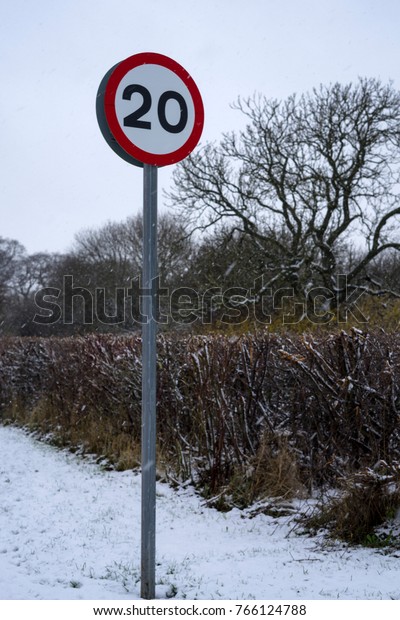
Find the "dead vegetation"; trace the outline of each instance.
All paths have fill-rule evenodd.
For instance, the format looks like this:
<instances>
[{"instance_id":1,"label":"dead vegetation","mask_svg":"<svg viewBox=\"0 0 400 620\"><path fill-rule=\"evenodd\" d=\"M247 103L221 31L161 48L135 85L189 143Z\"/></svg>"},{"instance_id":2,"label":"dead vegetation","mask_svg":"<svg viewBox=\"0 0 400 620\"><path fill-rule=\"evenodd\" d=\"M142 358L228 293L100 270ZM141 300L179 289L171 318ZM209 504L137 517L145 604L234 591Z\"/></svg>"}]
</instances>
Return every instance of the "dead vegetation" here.
<instances>
[{"instance_id":1,"label":"dead vegetation","mask_svg":"<svg viewBox=\"0 0 400 620\"><path fill-rule=\"evenodd\" d=\"M374 468L366 468L360 471L349 475L344 479L339 481L339 492L337 496L321 503L312 516L304 518L304 524L314 532L325 528L332 536L353 544L362 544L372 546L384 546L377 543L386 540L377 534L377 528L395 517L400 507L400 468L398 463L388 464L381 460ZM394 542L394 536L388 536L386 542ZM396 543L400 546L400 537L396 534Z\"/></svg>"},{"instance_id":2,"label":"dead vegetation","mask_svg":"<svg viewBox=\"0 0 400 620\"><path fill-rule=\"evenodd\" d=\"M191 480L209 500L219 507L246 506L274 497L284 501L324 487L342 485L341 503L334 507L336 533L344 538L357 540L398 502L397 493L387 494L388 487L376 485L366 474L379 462L385 462L390 470L400 458L399 413L400 395L399 366L400 336L396 334L352 332L332 335L286 336L264 333L231 337L219 335L184 337L160 336L158 344L158 473L172 482ZM86 337L40 339L12 338L0 340L0 414L3 420L27 426L51 437L57 444L96 454L119 469L139 467L140 462L141 400L141 342L138 336L91 335ZM361 505L367 522L359 527L351 522L347 505ZM365 506L373 517L366 517Z\"/></svg>"}]
</instances>

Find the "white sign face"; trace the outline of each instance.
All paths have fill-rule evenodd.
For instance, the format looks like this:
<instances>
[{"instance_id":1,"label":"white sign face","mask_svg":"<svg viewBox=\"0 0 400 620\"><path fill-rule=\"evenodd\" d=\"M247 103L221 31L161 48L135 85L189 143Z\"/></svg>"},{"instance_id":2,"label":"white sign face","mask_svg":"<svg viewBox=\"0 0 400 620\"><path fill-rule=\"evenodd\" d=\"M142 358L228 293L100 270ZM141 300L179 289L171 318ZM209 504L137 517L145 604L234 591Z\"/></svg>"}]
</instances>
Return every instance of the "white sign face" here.
<instances>
[{"instance_id":1,"label":"white sign face","mask_svg":"<svg viewBox=\"0 0 400 620\"><path fill-rule=\"evenodd\" d=\"M143 53L131 57L116 66L109 78L105 89L104 102L105 114L110 131L117 142L128 154L141 162L157 165L163 165L179 161L188 155L198 142L204 122L204 113L200 94L192 79L183 68L172 60L159 54Z\"/></svg>"},{"instance_id":2,"label":"white sign face","mask_svg":"<svg viewBox=\"0 0 400 620\"><path fill-rule=\"evenodd\" d=\"M163 154L170 153L179 149L187 142L193 130L194 124L194 105L189 90L179 77L167 68L154 65L143 65L129 71L119 84L115 98L115 106L117 119L123 132L131 142L144 151L155 154Z\"/></svg>"}]
</instances>

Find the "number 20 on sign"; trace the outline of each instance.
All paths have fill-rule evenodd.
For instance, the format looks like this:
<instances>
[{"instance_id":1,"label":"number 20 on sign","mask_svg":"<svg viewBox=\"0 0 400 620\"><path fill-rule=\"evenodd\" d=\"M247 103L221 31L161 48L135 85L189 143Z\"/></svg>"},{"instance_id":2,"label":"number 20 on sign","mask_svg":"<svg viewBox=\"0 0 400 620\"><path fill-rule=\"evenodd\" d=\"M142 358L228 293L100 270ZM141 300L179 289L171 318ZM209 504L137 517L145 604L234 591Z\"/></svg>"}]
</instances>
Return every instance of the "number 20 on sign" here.
<instances>
[{"instance_id":1,"label":"number 20 on sign","mask_svg":"<svg viewBox=\"0 0 400 620\"><path fill-rule=\"evenodd\" d=\"M202 132L204 117L202 99L194 81L183 67L168 57L154 53L142 53L130 57L116 65L104 76L97 93L96 110L100 129L109 146L127 162L143 168L143 257L142 290L146 291L143 298L142 316L147 317L142 327L142 481L141 536L141 597L145 599L155 599L155 560L156 412L156 325L157 293L155 284L157 276L157 168L178 162L187 156L196 145Z\"/></svg>"},{"instance_id":2,"label":"number 20 on sign","mask_svg":"<svg viewBox=\"0 0 400 620\"><path fill-rule=\"evenodd\" d=\"M138 165L149 164L158 167L176 163L186 157L198 143L203 128L204 118L204 111L201 97L196 84L184 68L172 59L160 54L148 52L134 55L119 63L106 74L99 88L97 100L97 115L100 128L109 145L122 157L131 163Z\"/></svg>"}]
</instances>

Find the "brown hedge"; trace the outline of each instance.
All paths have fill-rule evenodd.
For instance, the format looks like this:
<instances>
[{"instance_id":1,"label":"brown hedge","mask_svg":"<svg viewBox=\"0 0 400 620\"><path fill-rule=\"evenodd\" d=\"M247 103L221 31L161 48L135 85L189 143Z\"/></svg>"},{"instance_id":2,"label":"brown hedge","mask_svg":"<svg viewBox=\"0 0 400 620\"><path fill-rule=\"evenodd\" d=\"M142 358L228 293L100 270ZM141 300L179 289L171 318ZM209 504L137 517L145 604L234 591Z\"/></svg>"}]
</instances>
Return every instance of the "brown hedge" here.
<instances>
[{"instance_id":1,"label":"brown hedge","mask_svg":"<svg viewBox=\"0 0 400 620\"><path fill-rule=\"evenodd\" d=\"M158 343L158 442L160 465L168 470L170 476L194 480L210 495L227 488L238 474L245 480L265 462L266 451L272 454L284 444L297 466L302 483L308 486L334 482L338 477L383 460L389 462L400 459L399 417L400 397L399 366L400 336L396 334L352 332L325 336L283 336L266 333L233 337L218 335L185 337L160 335ZM3 420L11 420L48 432L62 444L79 444L112 460L121 468L137 464L140 451L141 403L141 339L137 336L102 335L81 337L40 339L6 338L0 340L0 414ZM261 452L264 460L254 467Z\"/></svg>"}]
</instances>

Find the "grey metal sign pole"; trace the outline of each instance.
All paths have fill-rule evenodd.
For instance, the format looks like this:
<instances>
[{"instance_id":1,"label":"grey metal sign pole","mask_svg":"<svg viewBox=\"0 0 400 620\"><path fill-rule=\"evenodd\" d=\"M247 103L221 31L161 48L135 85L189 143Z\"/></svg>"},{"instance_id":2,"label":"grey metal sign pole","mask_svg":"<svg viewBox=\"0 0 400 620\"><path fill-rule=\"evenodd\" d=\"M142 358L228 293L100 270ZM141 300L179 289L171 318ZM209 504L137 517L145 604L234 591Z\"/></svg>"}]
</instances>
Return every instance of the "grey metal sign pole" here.
<instances>
[{"instance_id":1,"label":"grey metal sign pole","mask_svg":"<svg viewBox=\"0 0 400 620\"><path fill-rule=\"evenodd\" d=\"M170 58L154 52L143 52L129 57L113 66L105 75L98 90L96 101L96 113L100 129L108 144L121 158L136 166L143 166L144 189L143 214L143 265L142 284L143 294L142 313L143 317L142 336L142 484L141 547L141 597L145 599L155 599L155 552L156 420L156 343L158 299L157 234L157 167L175 164L189 155L200 139L204 122L204 110L200 92L187 70ZM142 98L142 102L131 98L138 92ZM165 88L160 93L160 83Z\"/></svg>"},{"instance_id":2,"label":"grey metal sign pole","mask_svg":"<svg viewBox=\"0 0 400 620\"><path fill-rule=\"evenodd\" d=\"M141 598L146 599L155 599L155 536L156 514L156 362L157 302L157 277L158 273L157 252L157 167L149 164L144 164L143 169L144 190L143 199L143 263L142 284L143 294L142 357L142 430L141 434L142 446L142 502L141 525Z\"/></svg>"}]
</instances>

